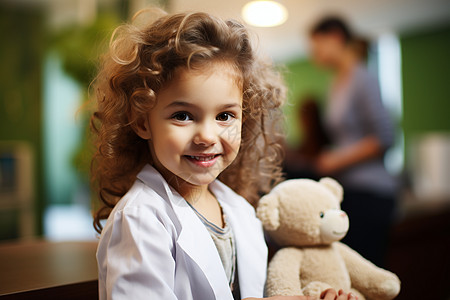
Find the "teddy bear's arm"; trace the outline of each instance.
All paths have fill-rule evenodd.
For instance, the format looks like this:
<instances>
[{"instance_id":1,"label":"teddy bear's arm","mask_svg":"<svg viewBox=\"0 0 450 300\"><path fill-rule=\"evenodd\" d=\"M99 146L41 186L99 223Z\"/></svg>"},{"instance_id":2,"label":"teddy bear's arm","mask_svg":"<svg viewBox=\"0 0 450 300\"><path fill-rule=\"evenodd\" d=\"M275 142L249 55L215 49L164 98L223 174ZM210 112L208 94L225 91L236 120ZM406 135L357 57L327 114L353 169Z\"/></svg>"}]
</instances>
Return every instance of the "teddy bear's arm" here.
<instances>
[{"instance_id":1,"label":"teddy bear's arm","mask_svg":"<svg viewBox=\"0 0 450 300\"><path fill-rule=\"evenodd\" d=\"M284 248L278 251L272 259L268 268L268 275L266 285L266 292L267 296L281 295L286 296L303 295L300 280L300 272L302 257L302 251L299 249L290 247L288 248Z\"/></svg>"},{"instance_id":2,"label":"teddy bear's arm","mask_svg":"<svg viewBox=\"0 0 450 300\"><path fill-rule=\"evenodd\" d=\"M396 275L386 270L380 268L371 263L349 247L341 243L336 243L336 246L344 260L348 270L352 284L352 287L371 299L392 299L396 297L400 290L400 281Z\"/></svg>"}]
</instances>

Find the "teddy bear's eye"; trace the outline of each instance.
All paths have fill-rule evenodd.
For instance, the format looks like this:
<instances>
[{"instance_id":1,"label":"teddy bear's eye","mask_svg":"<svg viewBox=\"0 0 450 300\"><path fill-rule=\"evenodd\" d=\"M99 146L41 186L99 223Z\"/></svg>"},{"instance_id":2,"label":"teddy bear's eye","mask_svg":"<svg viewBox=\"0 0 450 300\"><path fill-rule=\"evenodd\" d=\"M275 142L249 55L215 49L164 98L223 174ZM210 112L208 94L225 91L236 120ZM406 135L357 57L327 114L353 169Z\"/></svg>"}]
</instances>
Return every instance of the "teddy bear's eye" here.
<instances>
[{"instance_id":1,"label":"teddy bear's eye","mask_svg":"<svg viewBox=\"0 0 450 300\"><path fill-rule=\"evenodd\" d=\"M322 212L320 212L320 218L323 218L324 217L324 213Z\"/></svg>"}]
</instances>

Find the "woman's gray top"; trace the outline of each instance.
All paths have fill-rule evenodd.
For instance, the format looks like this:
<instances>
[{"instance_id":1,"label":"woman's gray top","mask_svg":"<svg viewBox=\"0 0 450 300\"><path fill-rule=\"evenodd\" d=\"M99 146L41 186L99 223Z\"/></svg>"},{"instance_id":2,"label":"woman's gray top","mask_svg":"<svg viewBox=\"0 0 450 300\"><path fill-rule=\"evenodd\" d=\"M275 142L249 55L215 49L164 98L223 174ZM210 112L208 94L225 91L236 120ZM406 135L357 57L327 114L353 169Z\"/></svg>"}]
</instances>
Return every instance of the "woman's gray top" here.
<instances>
[{"instance_id":1,"label":"woman's gray top","mask_svg":"<svg viewBox=\"0 0 450 300\"><path fill-rule=\"evenodd\" d=\"M368 71L364 66L358 65L354 70L346 86L342 86L337 90L330 92L330 95L325 117L325 126L331 140L333 147L339 148L348 146L367 136L377 136L385 150L394 143L394 129L389 115L382 103L378 82ZM350 167L335 174L336 179L346 188L361 190L390 195L395 193L397 184L393 177L389 174L384 166L384 162L382 157L366 161Z\"/></svg>"}]
</instances>

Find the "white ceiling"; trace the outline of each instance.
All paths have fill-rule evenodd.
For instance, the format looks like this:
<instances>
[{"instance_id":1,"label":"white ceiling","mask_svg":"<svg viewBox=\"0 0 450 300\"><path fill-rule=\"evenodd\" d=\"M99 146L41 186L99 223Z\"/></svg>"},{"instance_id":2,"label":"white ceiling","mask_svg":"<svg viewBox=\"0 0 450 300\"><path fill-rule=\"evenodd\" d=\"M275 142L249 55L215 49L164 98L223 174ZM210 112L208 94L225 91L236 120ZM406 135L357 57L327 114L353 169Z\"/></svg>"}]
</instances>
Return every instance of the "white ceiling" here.
<instances>
[{"instance_id":1,"label":"white ceiling","mask_svg":"<svg viewBox=\"0 0 450 300\"><path fill-rule=\"evenodd\" d=\"M375 38L384 33L400 33L415 30L421 30L425 27L435 26L441 23L450 23L450 0L277 0L287 7L289 14L287 22L278 27L270 28L251 28L259 37L260 49L277 61L287 61L293 58L303 55L307 52L307 32L311 25L322 15L331 13L340 15L348 19L353 28L368 38ZM119 0L0 0L11 3L20 3L28 5L43 5L47 7L51 27L58 27L74 19L81 23L86 22L95 18L98 3L107 4L115 3ZM153 3L169 2L169 12L192 11L205 11L223 18L232 18L241 20L241 9L249 0L128 0L130 4L130 10L135 10Z\"/></svg>"},{"instance_id":2,"label":"white ceiling","mask_svg":"<svg viewBox=\"0 0 450 300\"><path fill-rule=\"evenodd\" d=\"M358 32L370 38L375 38L384 33L401 33L407 31L416 30L446 22L450 24L450 0L278 0L288 9L289 17L286 23L278 27L272 28L251 28L259 37L261 49L278 61L285 61L304 54L307 50L307 36L308 28L322 15L331 13L340 15L348 19L353 28ZM241 20L240 11L247 1L243 0L170 0L170 12L187 11L205 11L224 18L232 18Z\"/></svg>"}]
</instances>

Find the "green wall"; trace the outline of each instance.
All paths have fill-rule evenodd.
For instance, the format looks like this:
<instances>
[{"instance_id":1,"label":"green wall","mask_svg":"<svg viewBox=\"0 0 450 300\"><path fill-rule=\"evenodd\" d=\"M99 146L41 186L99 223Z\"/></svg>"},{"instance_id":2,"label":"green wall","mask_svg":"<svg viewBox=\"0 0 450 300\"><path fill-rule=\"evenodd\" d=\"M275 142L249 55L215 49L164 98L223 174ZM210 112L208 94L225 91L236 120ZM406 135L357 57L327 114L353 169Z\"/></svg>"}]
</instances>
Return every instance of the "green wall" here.
<instances>
[{"instance_id":1,"label":"green wall","mask_svg":"<svg viewBox=\"0 0 450 300\"><path fill-rule=\"evenodd\" d=\"M311 61L304 59L298 59L287 63L286 62L284 76L288 89L288 101L284 108L286 119L287 141L292 146L298 145L301 135L297 118L297 110L302 99L306 96L312 96L317 97L319 101L323 102L327 96L330 79L330 74L326 70L318 68Z\"/></svg>"},{"instance_id":2,"label":"green wall","mask_svg":"<svg viewBox=\"0 0 450 300\"><path fill-rule=\"evenodd\" d=\"M411 34L405 34L401 37L402 59L403 95L403 127L407 144L418 134L432 131L435 132L441 132L450 131L450 24L439 29L429 30L426 32Z\"/></svg>"},{"instance_id":3,"label":"green wall","mask_svg":"<svg viewBox=\"0 0 450 300\"><path fill-rule=\"evenodd\" d=\"M38 11L22 8L7 8L0 4L0 124L0 141L4 145L11 141L18 141L27 143L32 148L34 163L34 172L33 176L35 196L34 200L36 209L35 216L37 221L36 228L36 234L41 234L43 197L42 180L42 154L41 105L41 87L42 83L41 72L41 64L45 41L42 15ZM16 232L14 222L3 223L4 219L0 219L1 230L0 239L15 238L9 234Z\"/></svg>"}]
</instances>

